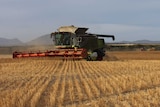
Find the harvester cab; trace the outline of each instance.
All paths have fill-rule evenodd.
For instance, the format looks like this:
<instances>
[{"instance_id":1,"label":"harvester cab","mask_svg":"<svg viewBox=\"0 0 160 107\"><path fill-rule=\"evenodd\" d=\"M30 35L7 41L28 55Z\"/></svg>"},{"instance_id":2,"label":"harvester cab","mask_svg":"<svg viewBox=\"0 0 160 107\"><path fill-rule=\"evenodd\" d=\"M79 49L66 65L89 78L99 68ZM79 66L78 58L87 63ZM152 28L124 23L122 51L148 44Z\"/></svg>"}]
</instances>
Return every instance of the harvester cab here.
<instances>
[{"instance_id":1,"label":"harvester cab","mask_svg":"<svg viewBox=\"0 0 160 107\"><path fill-rule=\"evenodd\" d=\"M105 55L105 41L104 41L103 37L107 37L112 38L114 41L114 35L104 35L87 33L88 28L78 27L76 27L72 25L73 26L63 26L56 30L58 31L51 33L51 39L52 37L55 44L55 49L44 52L31 52L27 53L21 52L14 52L13 54L13 58L32 57L60 57L65 59L69 59L69 58L74 59L78 59L97 60L102 60ZM98 38L101 37L102 37L102 38Z\"/></svg>"}]
</instances>

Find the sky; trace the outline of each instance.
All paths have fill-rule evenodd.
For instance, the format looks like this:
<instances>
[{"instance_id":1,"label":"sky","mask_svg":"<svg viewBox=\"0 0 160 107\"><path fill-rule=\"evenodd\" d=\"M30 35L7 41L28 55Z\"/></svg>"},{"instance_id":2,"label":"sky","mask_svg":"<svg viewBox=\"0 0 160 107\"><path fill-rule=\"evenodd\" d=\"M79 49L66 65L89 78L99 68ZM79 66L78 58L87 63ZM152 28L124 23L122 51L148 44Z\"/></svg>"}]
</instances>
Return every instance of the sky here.
<instances>
[{"instance_id":1,"label":"sky","mask_svg":"<svg viewBox=\"0 0 160 107\"><path fill-rule=\"evenodd\" d=\"M25 42L29 41L46 34L51 34L49 33L54 32L61 26L66 26L71 25L83 27L87 27L89 28L88 32L90 33L115 35L116 41L128 41L143 40L147 40L160 41L160 0L0 0L0 37L10 39L17 38L22 41Z\"/></svg>"}]
</instances>

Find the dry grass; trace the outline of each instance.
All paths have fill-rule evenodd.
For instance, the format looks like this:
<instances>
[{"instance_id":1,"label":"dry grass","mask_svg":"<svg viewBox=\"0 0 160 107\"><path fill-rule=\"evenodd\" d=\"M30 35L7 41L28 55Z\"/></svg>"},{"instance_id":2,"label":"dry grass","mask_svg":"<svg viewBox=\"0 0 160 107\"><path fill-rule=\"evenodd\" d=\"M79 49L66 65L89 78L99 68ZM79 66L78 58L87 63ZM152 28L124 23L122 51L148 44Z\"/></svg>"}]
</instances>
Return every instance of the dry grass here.
<instances>
[{"instance_id":1,"label":"dry grass","mask_svg":"<svg viewBox=\"0 0 160 107\"><path fill-rule=\"evenodd\" d=\"M159 107L160 105L160 65L159 67L160 60L138 60L138 58L135 60L130 60L126 56L130 54L127 53L126 55L119 52L121 55L115 53L111 53L120 59L125 57L127 60L109 61L93 61L89 62L85 61L74 61L68 60L68 61L45 59L0 59L0 106L3 107L54 107L58 106L77 107L91 107L112 107L116 106L123 107L139 107L143 106L150 107L148 106ZM132 56L130 59L136 58L136 56Z\"/></svg>"}]
</instances>

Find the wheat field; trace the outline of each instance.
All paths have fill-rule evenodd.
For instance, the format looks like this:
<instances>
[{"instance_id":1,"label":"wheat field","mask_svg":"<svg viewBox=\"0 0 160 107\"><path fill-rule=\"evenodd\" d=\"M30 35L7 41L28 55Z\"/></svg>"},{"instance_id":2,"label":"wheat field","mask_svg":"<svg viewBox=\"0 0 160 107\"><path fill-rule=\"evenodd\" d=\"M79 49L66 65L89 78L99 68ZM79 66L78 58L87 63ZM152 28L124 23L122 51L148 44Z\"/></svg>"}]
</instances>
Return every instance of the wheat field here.
<instances>
[{"instance_id":1,"label":"wheat field","mask_svg":"<svg viewBox=\"0 0 160 107\"><path fill-rule=\"evenodd\" d=\"M144 107L160 107L160 65L160 60L130 60L104 61L87 61L83 60L79 61L69 60L55 60L51 58L41 58L15 59L5 58L0 60L0 107Z\"/></svg>"}]
</instances>

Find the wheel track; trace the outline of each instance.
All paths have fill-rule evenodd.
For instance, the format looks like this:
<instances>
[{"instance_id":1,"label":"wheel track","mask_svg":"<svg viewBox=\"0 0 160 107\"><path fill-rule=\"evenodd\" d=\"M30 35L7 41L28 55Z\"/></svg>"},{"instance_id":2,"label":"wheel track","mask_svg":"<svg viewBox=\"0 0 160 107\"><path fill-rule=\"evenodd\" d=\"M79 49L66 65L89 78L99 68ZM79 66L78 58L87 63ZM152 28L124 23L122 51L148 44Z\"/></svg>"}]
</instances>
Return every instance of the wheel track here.
<instances>
[{"instance_id":1,"label":"wheel track","mask_svg":"<svg viewBox=\"0 0 160 107\"><path fill-rule=\"evenodd\" d=\"M86 77L83 73L82 70L84 69L82 69L80 64L79 63L81 62L76 61L75 63L75 67L77 70L78 75L77 82L80 83L76 85L77 89L78 90L82 93L79 95L79 97L81 100L81 102L87 100L88 100L88 95L85 89L84 88L82 82L83 84L83 79L87 78ZM78 88L79 86L79 90Z\"/></svg>"},{"instance_id":2,"label":"wheel track","mask_svg":"<svg viewBox=\"0 0 160 107\"><path fill-rule=\"evenodd\" d=\"M87 94L87 98L88 100L92 100L93 97L91 88L89 87L89 83L88 83L89 80L88 80L88 74L86 73L87 71L86 71L85 67L83 66L83 64L86 64L84 62L78 62L79 70L80 71L80 74L79 75L80 75L81 84L82 84L81 86L83 87L82 89L84 89L84 91L82 91ZM83 75L81 76L81 75ZM84 76L82 77L82 76Z\"/></svg>"},{"instance_id":3,"label":"wheel track","mask_svg":"<svg viewBox=\"0 0 160 107\"><path fill-rule=\"evenodd\" d=\"M60 77L60 82L58 87L60 88L57 90L56 97L56 104L54 105L59 106L65 105L64 104L65 95L64 97L65 93L66 87L66 79L68 68L69 65L67 61L64 61L64 65L63 63L64 68L62 69L60 70L62 70L60 74L61 75L64 75L64 78L63 78L60 76L59 79Z\"/></svg>"},{"instance_id":4,"label":"wheel track","mask_svg":"<svg viewBox=\"0 0 160 107\"><path fill-rule=\"evenodd\" d=\"M75 61L69 61L69 65L68 70L69 76L70 74L69 78L67 78L66 84L67 82L66 87L66 91L65 95L66 97L65 98L64 105L73 104L76 102L80 101L78 100L79 98L77 91L78 91L75 84L74 84L77 79L77 75L76 72L78 71L75 71L75 67L74 64L75 66Z\"/></svg>"},{"instance_id":5,"label":"wheel track","mask_svg":"<svg viewBox=\"0 0 160 107\"><path fill-rule=\"evenodd\" d=\"M60 75L62 74L64 69L65 69L65 62L60 62L58 67L56 67L55 72L59 71L58 72L59 75L56 76L54 84L51 85L48 89L48 96L49 94L48 98L47 96L48 100L45 106L47 105L47 106L51 107L55 106L53 107L57 106L57 96L58 98L57 93L58 92L60 88L61 80L62 79ZM61 70L56 70L59 69Z\"/></svg>"},{"instance_id":6,"label":"wheel track","mask_svg":"<svg viewBox=\"0 0 160 107\"><path fill-rule=\"evenodd\" d=\"M46 61L50 64L48 64L48 69L46 73L44 73L44 75L48 75L47 79L48 78L47 80L48 82L45 87L41 93L41 94L38 101L37 100L36 106L38 107L42 107L46 106L46 105L48 102L49 92L52 86L55 82L56 79L55 79L53 75L55 74L55 71L56 73L60 63L60 61L55 62L51 61L53 62L50 61Z\"/></svg>"}]
</instances>

